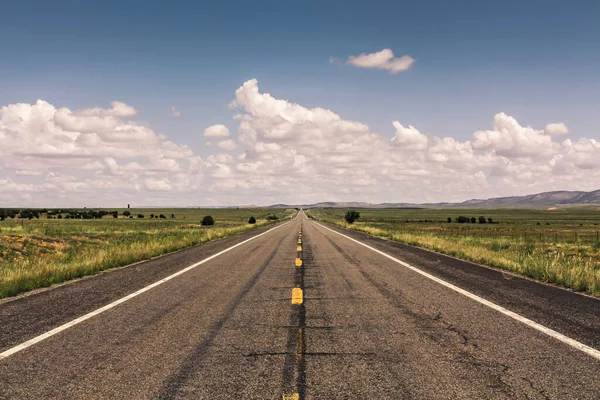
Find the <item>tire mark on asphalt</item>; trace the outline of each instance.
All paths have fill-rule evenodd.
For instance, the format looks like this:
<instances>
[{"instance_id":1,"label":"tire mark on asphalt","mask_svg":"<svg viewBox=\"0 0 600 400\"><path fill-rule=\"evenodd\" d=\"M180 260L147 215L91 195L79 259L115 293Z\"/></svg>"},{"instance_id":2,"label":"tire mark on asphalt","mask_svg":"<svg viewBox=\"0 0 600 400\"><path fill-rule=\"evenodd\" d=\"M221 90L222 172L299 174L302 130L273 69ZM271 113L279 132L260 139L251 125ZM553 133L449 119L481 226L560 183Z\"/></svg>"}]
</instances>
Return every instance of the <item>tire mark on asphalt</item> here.
<instances>
[{"instance_id":1,"label":"tire mark on asphalt","mask_svg":"<svg viewBox=\"0 0 600 400\"><path fill-rule=\"evenodd\" d=\"M264 261L260 268L250 279L238 293L231 304L227 308L221 317L208 329L209 333L207 337L195 347L192 351L181 363L178 371L165 380L161 389L155 398L162 400L173 399L180 393L180 389L188 382L199 368L202 360L212 345L215 339L222 329L226 322L230 319L237 308L256 284L262 274L273 260L286 236L283 236L275 248Z\"/></svg>"},{"instance_id":2,"label":"tire mark on asphalt","mask_svg":"<svg viewBox=\"0 0 600 400\"><path fill-rule=\"evenodd\" d=\"M425 337L448 352L452 362L468 364L479 370L481 374L486 374L494 380L489 384L510 397L515 396L512 387L504 380L504 376L510 372L511 367L497 362L480 359L473 354L479 349L478 344L470 340L467 332L459 330L451 323L444 321L440 311L434 316L424 313L412 311L406 304L413 303L399 293L389 290L386 285L378 282L361 268L358 260L349 255L328 236L323 235L327 240L362 276L374 288L396 308L412 318L421 330Z\"/></svg>"}]
</instances>

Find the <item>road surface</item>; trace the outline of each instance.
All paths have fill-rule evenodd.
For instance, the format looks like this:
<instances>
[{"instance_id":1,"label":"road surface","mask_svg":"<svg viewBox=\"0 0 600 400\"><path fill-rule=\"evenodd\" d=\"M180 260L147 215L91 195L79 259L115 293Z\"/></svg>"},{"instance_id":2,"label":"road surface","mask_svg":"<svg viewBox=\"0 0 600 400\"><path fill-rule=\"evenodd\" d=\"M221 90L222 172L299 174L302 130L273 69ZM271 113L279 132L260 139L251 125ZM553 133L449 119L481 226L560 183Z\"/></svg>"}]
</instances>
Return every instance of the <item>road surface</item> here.
<instances>
[{"instance_id":1,"label":"road surface","mask_svg":"<svg viewBox=\"0 0 600 400\"><path fill-rule=\"evenodd\" d=\"M416 248L316 223L302 213L294 220L211 243L65 285L0 302L0 399L17 399L404 399L600 399L600 301Z\"/></svg>"}]
</instances>

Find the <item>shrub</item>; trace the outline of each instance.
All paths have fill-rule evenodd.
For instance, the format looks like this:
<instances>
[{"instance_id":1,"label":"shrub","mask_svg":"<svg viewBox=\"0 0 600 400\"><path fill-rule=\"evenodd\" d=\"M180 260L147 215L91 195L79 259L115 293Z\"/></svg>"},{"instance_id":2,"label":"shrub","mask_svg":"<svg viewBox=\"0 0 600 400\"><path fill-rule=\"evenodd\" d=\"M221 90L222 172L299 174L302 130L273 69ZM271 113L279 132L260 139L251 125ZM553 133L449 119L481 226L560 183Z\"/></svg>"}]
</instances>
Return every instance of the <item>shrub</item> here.
<instances>
[{"instance_id":1,"label":"shrub","mask_svg":"<svg viewBox=\"0 0 600 400\"><path fill-rule=\"evenodd\" d=\"M476 223L477 221L475 217L472 217L470 222L472 223Z\"/></svg>"},{"instance_id":2,"label":"shrub","mask_svg":"<svg viewBox=\"0 0 600 400\"><path fill-rule=\"evenodd\" d=\"M214 225L214 219L211 217L213 216L205 216L202 221L201 224L203 226L210 226Z\"/></svg>"},{"instance_id":3,"label":"shrub","mask_svg":"<svg viewBox=\"0 0 600 400\"><path fill-rule=\"evenodd\" d=\"M137 218L144 218L144 215L143 214L139 214L138 213Z\"/></svg>"},{"instance_id":4,"label":"shrub","mask_svg":"<svg viewBox=\"0 0 600 400\"><path fill-rule=\"evenodd\" d=\"M478 218L478 222L481 224L485 224L487 222L485 217L481 216Z\"/></svg>"},{"instance_id":5,"label":"shrub","mask_svg":"<svg viewBox=\"0 0 600 400\"><path fill-rule=\"evenodd\" d=\"M345 220L350 224L354 223L356 220L360 218L360 213L356 211L352 210L348 210L345 215Z\"/></svg>"},{"instance_id":6,"label":"shrub","mask_svg":"<svg viewBox=\"0 0 600 400\"><path fill-rule=\"evenodd\" d=\"M452 223L452 218L450 217L448 217L447 220L448 223Z\"/></svg>"},{"instance_id":7,"label":"shrub","mask_svg":"<svg viewBox=\"0 0 600 400\"><path fill-rule=\"evenodd\" d=\"M278 216L276 215L269 215L267 218L267 220L278 220Z\"/></svg>"},{"instance_id":8,"label":"shrub","mask_svg":"<svg viewBox=\"0 0 600 400\"><path fill-rule=\"evenodd\" d=\"M457 222L460 223L466 223L468 220L468 218L463 216L459 216L457 219Z\"/></svg>"},{"instance_id":9,"label":"shrub","mask_svg":"<svg viewBox=\"0 0 600 400\"><path fill-rule=\"evenodd\" d=\"M493 219L492 218L488 218L487 220L489 224L492 224L493 223Z\"/></svg>"},{"instance_id":10,"label":"shrub","mask_svg":"<svg viewBox=\"0 0 600 400\"><path fill-rule=\"evenodd\" d=\"M248 221L249 224L254 224L256 223L256 219L252 216L251 216Z\"/></svg>"},{"instance_id":11,"label":"shrub","mask_svg":"<svg viewBox=\"0 0 600 400\"><path fill-rule=\"evenodd\" d=\"M163 214L160 214L159 217L160 219L164 219L167 217Z\"/></svg>"},{"instance_id":12,"label":"shrub","mask_svg":"<svg viewBox=\"0 0 600 400\"><path fill-rule=\"evenodd\" d=\"M124 216L129 217L131 215L130 211L124 211L123 214Z\"/></svg>"}]
</instances>

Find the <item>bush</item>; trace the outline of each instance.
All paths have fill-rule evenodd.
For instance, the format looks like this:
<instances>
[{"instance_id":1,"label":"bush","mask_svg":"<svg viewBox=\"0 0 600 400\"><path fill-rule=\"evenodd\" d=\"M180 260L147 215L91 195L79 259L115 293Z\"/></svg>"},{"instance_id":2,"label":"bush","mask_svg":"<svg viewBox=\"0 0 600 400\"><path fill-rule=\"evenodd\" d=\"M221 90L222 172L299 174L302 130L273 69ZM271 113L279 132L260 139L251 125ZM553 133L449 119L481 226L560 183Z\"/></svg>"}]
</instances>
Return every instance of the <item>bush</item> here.
<instances>
[{"instance_id":1,"label":"bush","mask_svg":"<svg viewBox=\"0 0 600 400\"><path fill-rule=\"evenodd\" d=\"M251 216L248 221L249 224L254 224L256 223L256 219L252 216Z\"/></svg>"},{"instance_id":2,"label":"bush","mask_svg":"<svg viewBox=\"0 0 600 400\"><path fill-rule=\"evenodd\" d=\"M211 217L213 216L205 216L202 221L201 224L203 226L210 226L214 225L214 219Z\"/></svg>"},{"instance_id":3,"label":"bush","mask_svg":"<svg viewBox=\"0 0 600 400\"><path fill-rule=\"evenodd\" d=\"M138 213L137 218L144 218L144 215L143 214L139 214Z\"/></svg>"},{"instance_id":4,"label":"bush","mask_svg":"<svg viewBox=\"0 0 600 400\"><path fill-rule=\"evenodd\" d=\"M472 217L470 222L472 223L476 223L477 221L475 217Z\"/></svg>"},{"instance_id":5,"label":"bush","mask_svg":"<svg viewBox=\"0 0 600 400\"><path fill-rule=\"evenodd\" d=\"M493 219L491 218L489 218L487 219L489 224L492 224L493 223Z\"/></svg>"},{"instance_id":6,"label":"bush","mask_svg":"<svg viewBox=\"0 0 600 400\"><path fill-rule=\"evenodd\" d=\"M267 220L278 220L278 216L276 215L269 215L267 218Z\"/></svg>"},{"instance_id":7,"label":"bush","mask_svg":"<svg viewBox=\"0 0 600 400\"><path fill-rule=\"evenodd\" d=\"M345 220L350 224L354 223L356 220L360 218L360 213L356 211L352 210L348 210L345 215Z\"/></svg>"},{"instance_id":8,"label":"bush","mask_svg":"<svg viewBox=\"0 0 600 400\"><path fill-rule=\"evenodd\" d=\"M160 219L164 219L167 217L163 214L160 214L159 217Z\"/></svg>"},{"instance_id":9,"label":"bush","mask_svg":"<svg viewBox=\"0 0 600 400\"><path fill-rule=\"evenodd\" d=\"M487 222L485 217L481 216L478 218L478 222L481 224L485 224Z\"/></svg>"},{"instance_id":10,"label":"bush","mask_svg":"<svg viewBox=\"0 0 600 400\"><path fill-rule=\"evenodd\" d=\"M448 223L452 223L452 218L450 217L448 217L447 220Z\"/></svg>"},{"instance_id":11,"label":"bush","mask_svg":"<svg viewBox=\"0 0 600 400\"><path fill-rule=\"evenodd\" d=\"M464 223L468 222L468 218L464 216L460 216L457 218L457 222L460 223Z\"/></svg>"},{"instance_id":12,"label":"bush","mask_svg":"<svg viewBox=\"0 0 600 400\"><path fill-rule=\"evenodd\" d=\"M129 217L131 215L130 211L124 211L123 214L125 217Z\"/></svg>"}]
</instances>

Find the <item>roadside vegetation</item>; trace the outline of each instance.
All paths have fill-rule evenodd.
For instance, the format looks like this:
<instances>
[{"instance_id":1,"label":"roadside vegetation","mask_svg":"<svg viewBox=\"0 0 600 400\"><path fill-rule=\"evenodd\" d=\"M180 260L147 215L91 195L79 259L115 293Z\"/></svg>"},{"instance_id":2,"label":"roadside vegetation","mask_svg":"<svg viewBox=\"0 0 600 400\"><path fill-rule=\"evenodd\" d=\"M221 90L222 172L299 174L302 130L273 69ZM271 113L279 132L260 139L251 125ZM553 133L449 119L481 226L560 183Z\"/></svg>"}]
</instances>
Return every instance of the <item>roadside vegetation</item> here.
<instances>
[{"instance_id":1,"label":"roadside vegetation","mask_svg":"<svg viewBox=\"0 0 600 400\"><path fill-rule=\"evenodd\" d=\"M503 269L541 281L600 296L600 210L597 206L584 208L538 209L360 209L360 218L347 223L347 209L312 209L307 211L308 215L318 220L391 240L426 248L466 260Z\"/></svg>"},{"instance_id":2,"label":"roadside vegetation","mask_svg":"<svg viewBox=\"0 0 600 400\"><path fill-rule=\"evenodd\" d=\"M293 216L296 210L272 209L147 209L93 210L5 210L0 210L0 249L0 298L59 283L150 258L209 241L230 236ZM255 223L249 223L249 216L255 217Z\"/></svg>"}]
</instances>

